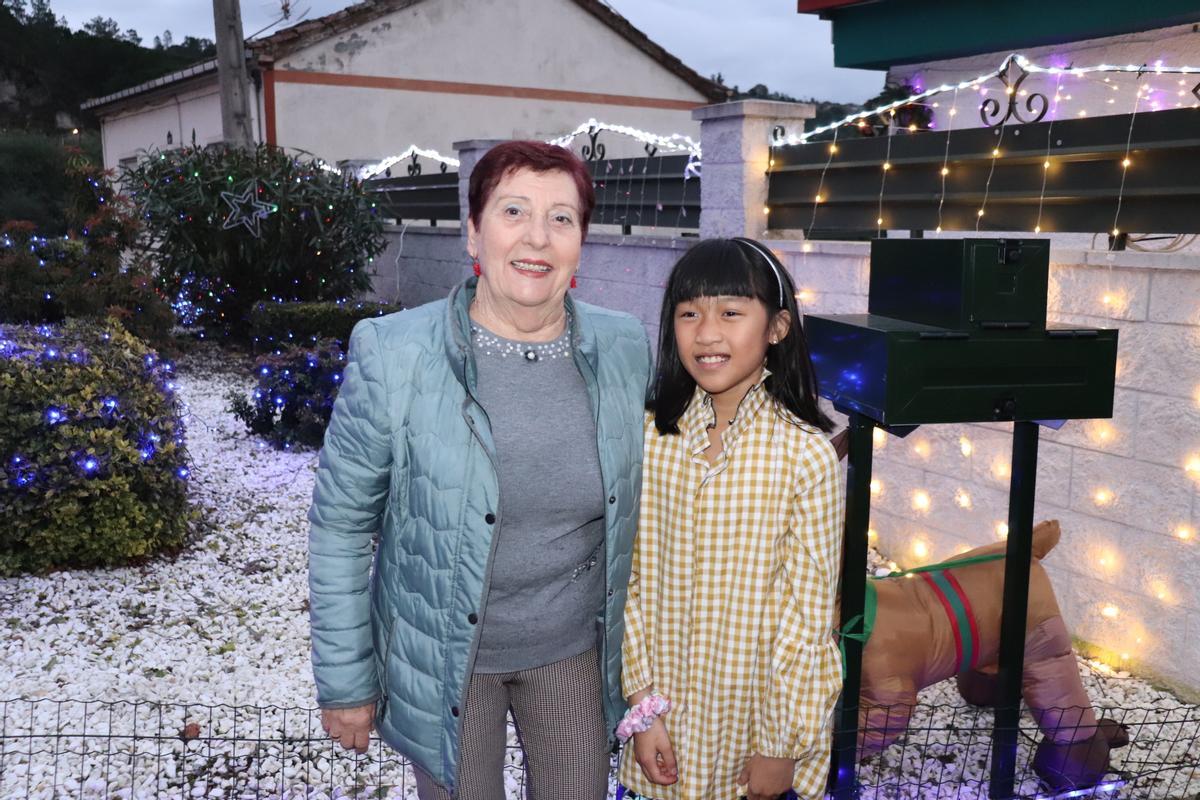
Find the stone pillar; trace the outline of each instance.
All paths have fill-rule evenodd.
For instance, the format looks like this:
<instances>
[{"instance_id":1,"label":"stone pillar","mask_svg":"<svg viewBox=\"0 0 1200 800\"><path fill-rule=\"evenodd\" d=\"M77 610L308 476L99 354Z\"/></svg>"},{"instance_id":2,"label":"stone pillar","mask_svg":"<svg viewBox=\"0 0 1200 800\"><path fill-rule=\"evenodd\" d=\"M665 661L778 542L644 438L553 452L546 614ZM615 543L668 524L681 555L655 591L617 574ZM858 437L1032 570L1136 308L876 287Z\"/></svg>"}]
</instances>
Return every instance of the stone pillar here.
<instances>
[{"instance_id":1,"label":"stone pillar","mask_svg":"<svg viewBox=\"0 0 1200 800\"><path fill-rule=\"evenodd\" d=\"M469 212L468 193L470 176L476 164L490 149L506 140L492 139L473 139L456 142L452 144L460 163L458 170L459 186L459 199L461 230L464 243L467 236L467 224Z\"/></svg>"},{"instance_id":2,"label":"stone pillar","mask_svg":"<svg viewBox=\"0 0 1200 800\"><path fill-rule=\"evenodd\" d=\"M701 123L702 164L700 233L703 238L743 236L762 239L766 229L765 207L767 196L766 172L768 168L770 135L774 126L781 125L790 133L802 131L805 120L816 116L813 104L754 100L744 100L700 107L692 112L692 117Z\"/></svg>"}]
</instances>

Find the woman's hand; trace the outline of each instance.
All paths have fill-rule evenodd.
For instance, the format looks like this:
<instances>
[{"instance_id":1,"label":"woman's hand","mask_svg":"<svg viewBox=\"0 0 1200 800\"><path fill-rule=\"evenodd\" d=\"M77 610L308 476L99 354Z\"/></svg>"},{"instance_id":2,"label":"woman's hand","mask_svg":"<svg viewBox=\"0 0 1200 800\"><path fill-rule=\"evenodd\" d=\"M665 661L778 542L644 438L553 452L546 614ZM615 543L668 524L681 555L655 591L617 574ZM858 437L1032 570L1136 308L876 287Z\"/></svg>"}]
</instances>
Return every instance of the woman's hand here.
<instances>
[{"instance_id":1,"label":"woman's hand","mask_svg":"<svg viewBox=\"0 0 1200 800\"><path fill-rule=\"evenodd\" d=\"M321 716L323 729L335 741L339 742L347 750L354 750L361 754L367 751L370 734L374 726L375 704L370 704L359 707L342 709L324 709Z\"/></svg>"},{"instance_id":2,"label":"woman's hand","mask_svg":"<svg viewBox=\"0 0 1200 800\"><path fill-rule=\"evenodd\" d=\"M678 780L676 762L669 734L663 721L661 718L655 720L652 726L646 731L634 734L633 741L634 755L645 776L652 782L659 785L672 785Z\"/></svg>"},{"instance_id":3,"label":"woman's hand","mask_svg":"<svg viewBox=\"0 0 1200 800\"><path fill-rule=\"evenodd\" d=\"M795 765L795 760L787 758L775 758L753 754L738 777L737 782L738 786L747 786L747 800L775 800L792 788Z\"/></svg>"}]
</instances>

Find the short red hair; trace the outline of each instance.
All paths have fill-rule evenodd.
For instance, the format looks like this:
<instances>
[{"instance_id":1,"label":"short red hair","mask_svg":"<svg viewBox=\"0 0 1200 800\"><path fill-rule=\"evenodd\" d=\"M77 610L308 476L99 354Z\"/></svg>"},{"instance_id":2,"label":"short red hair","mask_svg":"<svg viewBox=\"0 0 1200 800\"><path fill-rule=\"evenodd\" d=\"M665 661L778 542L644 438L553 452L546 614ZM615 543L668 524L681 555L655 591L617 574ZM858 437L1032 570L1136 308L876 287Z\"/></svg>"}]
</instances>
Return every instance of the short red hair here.
<instances>
[{"instance_id":1,"label":"short red hair","mask_svg":"<svg viewBox=\"0 0 1200 800\"><path fill-rule=\"evenodd\" d=\"M475 166L470 176L468 190L469 218L478 229L482 212L495 188L504 177L523 168L539 173L561 171L573 179L579 198L581 241L585 239L596 201L590 172L582 160L567 148L538 141L516 140L501 143L489 150Z\"/></svg>"}]
</instances>

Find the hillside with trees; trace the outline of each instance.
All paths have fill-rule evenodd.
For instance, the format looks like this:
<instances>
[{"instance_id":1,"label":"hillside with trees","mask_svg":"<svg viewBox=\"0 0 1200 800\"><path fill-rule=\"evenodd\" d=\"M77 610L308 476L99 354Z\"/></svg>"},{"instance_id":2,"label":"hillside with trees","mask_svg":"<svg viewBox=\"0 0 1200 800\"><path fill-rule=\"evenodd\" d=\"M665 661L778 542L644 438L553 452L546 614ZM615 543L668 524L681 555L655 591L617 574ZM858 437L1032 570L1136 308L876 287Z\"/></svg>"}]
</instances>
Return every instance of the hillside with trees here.
<instances>
[{"instance_id":1,"label":"hillside with trees","mask_svg":"<svg viewBox=\"0 0 1200 800\"><path fill-rule=\"evenodd\" d=\"M77 127L88 129L98 128L94 119L79 108L86 99L112 93L181 68L210 56L215 52L212 41L190 36L175 44L169 31L153 37L153 47L142 46L142 37L135 29L123 29L115 19L96 16L74 31L52 8L50 0L0 0L0 131L11 129L48 132Z\"/></svg>"}]
</instances>

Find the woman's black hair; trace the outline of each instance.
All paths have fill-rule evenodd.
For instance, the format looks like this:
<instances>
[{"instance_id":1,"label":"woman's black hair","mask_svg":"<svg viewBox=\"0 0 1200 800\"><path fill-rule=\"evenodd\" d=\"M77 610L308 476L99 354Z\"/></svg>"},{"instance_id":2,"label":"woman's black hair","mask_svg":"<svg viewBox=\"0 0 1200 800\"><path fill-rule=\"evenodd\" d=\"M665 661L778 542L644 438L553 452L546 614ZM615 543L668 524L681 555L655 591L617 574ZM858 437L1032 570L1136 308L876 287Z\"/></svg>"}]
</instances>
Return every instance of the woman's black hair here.
<instances>
[{"instance_id":1,"label":"woman's black hair","mask_svg":"<svg viewBox=\"0 0 1200 800\"><path fill-rule=\"evenodd\" d=\"M795 298L795 289L785 268L764 245L749 239L707 239L692 247L675 265L666 284L661 312L656 376L647 401L647 409L654 414L656 427L661 434L679 434L678 422L693 397L696 383L683 366L674 332L674 316L679 303L702 297L732 296L754 298L765 304L771 318L782 310L790 313L791 323L783 338L767 350L766 364L771 373L765 383L766 390L779 404L804 421L825 431L831 430L834 423L819 409L816 379Z\"/></svg>"}]
</instances>

